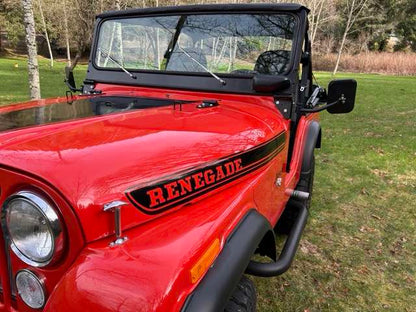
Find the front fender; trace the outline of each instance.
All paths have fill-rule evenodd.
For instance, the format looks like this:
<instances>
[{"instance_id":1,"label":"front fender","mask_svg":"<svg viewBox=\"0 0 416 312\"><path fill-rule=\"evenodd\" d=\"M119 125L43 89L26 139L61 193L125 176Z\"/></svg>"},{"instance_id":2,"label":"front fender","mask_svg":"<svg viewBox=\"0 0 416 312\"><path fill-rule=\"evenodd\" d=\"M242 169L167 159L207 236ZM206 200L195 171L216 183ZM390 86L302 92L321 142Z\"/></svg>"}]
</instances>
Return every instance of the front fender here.
<instances>
[{"instance_id":1,"label":"front fender","mask_svg":"<svg viewBox=\"0 0 416 312\"><path fill-rule=\"evenodd\" d=\"M310 172L311 160L314 154L314 149L321 147L321 128L317 118L318 118L317 114L311 114L310 116L301 118L298 125L295 138L295 142L293 150L293 154L290 165L290 169L286 181L286 188L291 190L295 188L301 176Z\"/></svg>"},{"instance_id":2,"label":"front fender","mask_svg":"<svg viewBox=\"0 0 416 312\"><path fill-rule=\"evenodd\" d=\"M88 245L82 252L70 269L60 281L51 294L43 311L69 311L73 312L96 311L179 311L183 306L188 295L193 292L204 279L203 275L197 283L192 283L190 271L215 239L219 239L222 251L227 244L227 240L247 212L254 206L250 182L246 181L229 188L220 196L211 196L210 200L200 201L195 205L184 207L178 212L166 215L123 233L128 239L124 244L114 247L108 246L113 238L97 241ZM230 196L239 192L240 197Z\"/></svg>"},{"instance_id":3,"label":"front fender","mask_svg":"<svg viewBox=\"0 0 416 312\"><path fill-rule=\"evenodd\" d=\"M223 250L196 289L188 298L182 312L210 312L223 311L228 300L238 283L257 247L267 232L272 231L270 224L264 217L255 210L249 211L230 236Z\"/></svg>"}]
</instances>

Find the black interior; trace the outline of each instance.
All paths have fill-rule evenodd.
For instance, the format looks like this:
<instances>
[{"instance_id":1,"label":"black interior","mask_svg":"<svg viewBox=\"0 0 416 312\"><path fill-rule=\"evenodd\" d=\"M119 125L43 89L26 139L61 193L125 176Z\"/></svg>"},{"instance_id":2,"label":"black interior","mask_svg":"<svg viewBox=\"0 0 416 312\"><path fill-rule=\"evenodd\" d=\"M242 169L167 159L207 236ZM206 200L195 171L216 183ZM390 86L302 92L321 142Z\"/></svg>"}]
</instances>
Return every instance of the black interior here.
<instances>
[{"instance_id":1,"label":"black interior","mask_svg":"<svg viewBox=\"0 0 416 312\"><path fill-rule=\"evenodd\" d=\"M259 55L254 68L254 71L261 74L276 75L280 75L286 72L290 63L290 51L280 50L276 50L272 51L266 51Z\"/></svg>"}]
</instances>

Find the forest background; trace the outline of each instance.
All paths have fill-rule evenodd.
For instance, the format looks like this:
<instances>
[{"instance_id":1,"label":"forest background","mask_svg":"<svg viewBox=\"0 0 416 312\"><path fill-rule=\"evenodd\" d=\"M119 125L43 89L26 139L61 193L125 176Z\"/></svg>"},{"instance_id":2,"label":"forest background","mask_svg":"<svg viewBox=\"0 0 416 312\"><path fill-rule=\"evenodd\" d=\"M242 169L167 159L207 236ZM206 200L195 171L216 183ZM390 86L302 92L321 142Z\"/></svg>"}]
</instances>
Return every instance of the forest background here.
<instances>
[{"instance_id":1,"label":"forest background","mask_svg":"<svg viewBox=\"0 0 416 312\"><path fill-rule=\"evenodd\" d=\"M339 71L370 73L381 73L399 75L416 75L416 1L412 0L298 0L310 9L310 33L314 54L314 69L334 72ZM201 0L197 1L181 0L170 1L159 0L32 0L36 31L38 54L50 59L53 66L53 59L69 59L79 53L86 59L89 55L95 16L103 11L133 8L191 4L226 3L282 2L280 1L249 1L245 0L235 1L217 1ZM27 50L24 38L25 32L23 20L24 9L20 0L0 0L0 54L26 54Z\"/></svg>"}]
</instances>

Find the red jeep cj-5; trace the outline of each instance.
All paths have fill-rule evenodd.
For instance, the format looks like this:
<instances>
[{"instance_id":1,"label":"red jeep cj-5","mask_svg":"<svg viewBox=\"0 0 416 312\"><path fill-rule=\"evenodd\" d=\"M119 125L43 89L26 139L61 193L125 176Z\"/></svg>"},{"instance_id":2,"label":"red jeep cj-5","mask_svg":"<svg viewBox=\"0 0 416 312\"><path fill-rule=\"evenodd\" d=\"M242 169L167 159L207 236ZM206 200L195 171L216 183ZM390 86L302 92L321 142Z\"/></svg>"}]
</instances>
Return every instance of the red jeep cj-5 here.
<instances>
[{"instance_id":1,"label":"red jeep cj-5","mask_svg":"<svg viewBox=\"0 0 416 312\"><path fill-rule=\"evenodd\" d=\"M293 259L307 219L314 173L314 149L321 145L321 131L316 112L347 113L353 109L356 87L355 80L335 80L329 84L328 91L312 83L311 45L308 35L308 8L294 4L248 4L169 7L104 13L98 16L86 78L81 88L77 89L71 67L67 69L68 97L29 102L0 108L0 195L2 229L0 237L1 311L255 311L256 295L252 282L244 274L267 277L279 275L288 269ZM276 252L275 233L288 235L281 253ZM251 259L257 254L271 259L260 262Z\"/></svg>"}]
</instances>

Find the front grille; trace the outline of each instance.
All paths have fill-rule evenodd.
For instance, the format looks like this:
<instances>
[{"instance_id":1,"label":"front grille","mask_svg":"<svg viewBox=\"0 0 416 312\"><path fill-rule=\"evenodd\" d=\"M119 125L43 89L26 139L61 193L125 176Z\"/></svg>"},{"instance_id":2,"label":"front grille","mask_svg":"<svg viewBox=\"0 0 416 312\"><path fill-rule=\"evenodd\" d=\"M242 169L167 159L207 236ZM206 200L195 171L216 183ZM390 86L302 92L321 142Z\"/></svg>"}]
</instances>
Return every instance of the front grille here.
<instances>
[{"instance_id":1,"label":"front grille","mask_svg":"<svg viewBox=\"0 0 416 312\"><path fill-rule=\"evenodd\" d=\"M0 298L0 311L16 311L12 305L12 294L10 277L7 252L5 240L4 236L3 231L0 231L0 281L1 279L0 285L1 289Z\"/></svg>"}]
</instances>

